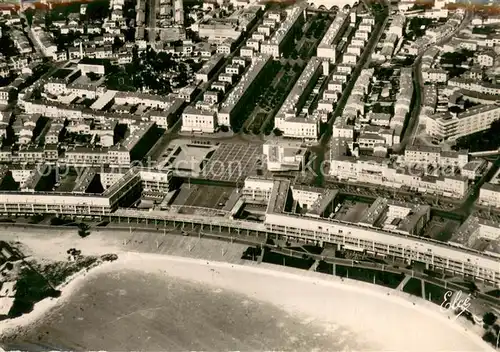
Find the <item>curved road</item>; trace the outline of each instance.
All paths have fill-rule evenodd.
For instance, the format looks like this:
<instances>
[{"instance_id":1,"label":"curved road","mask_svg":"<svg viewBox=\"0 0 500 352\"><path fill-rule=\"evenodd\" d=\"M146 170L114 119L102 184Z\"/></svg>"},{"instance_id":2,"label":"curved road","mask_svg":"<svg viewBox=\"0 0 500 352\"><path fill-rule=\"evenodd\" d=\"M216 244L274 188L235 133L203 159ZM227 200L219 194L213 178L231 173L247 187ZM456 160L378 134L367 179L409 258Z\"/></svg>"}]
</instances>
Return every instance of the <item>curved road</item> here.
<instances>
[{"instance_id":1,"label":"curved road","mask_svg":"<svg viewBox=\"0 0 500 352\"><path fill-rule=\"evenodd\" d=\"M421 109L424 96L424 85L421 66L423 57L427 51L434 47L444 45L471 22L473 15L472 11L467 11L460 25L453 31L438 42L427 46L416 58L413 65L413 78L414 84L420 92L416 94L415 101L405 133L399 146L394 150L397 152L404 150L409 141L413 141L418 130Z\"/></svg>"}]
</instances>

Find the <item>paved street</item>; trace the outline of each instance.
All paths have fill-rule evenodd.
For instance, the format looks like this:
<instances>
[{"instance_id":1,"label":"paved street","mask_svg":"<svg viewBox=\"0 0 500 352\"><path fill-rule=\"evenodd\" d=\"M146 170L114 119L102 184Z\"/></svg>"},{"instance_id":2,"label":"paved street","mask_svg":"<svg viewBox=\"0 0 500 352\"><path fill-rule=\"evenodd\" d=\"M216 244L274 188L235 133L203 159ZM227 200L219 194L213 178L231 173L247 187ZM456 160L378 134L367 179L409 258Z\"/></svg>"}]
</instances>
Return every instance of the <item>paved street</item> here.
<instances>
[{"instance_id":1,"label":"paved street","mask_svg":"<svg viewBox=\"0 0 500 352\"><path fill-rule=\"evenodd\" d=\"M158 0L148 0L149 13L148 18L148 36L149 40L151 43L155 42L156 38L156 14L158 7Z\"/></svg>"},{"instance_id":2,"label":"paved street","mask_svg":"<svg viewBox=\"0 0 500 352\"><path fill-rule=\"evenodd\" d=\"M449 41L458 33L467 26L468 26L472 19L473 15L472 11L467 11L462 22L454 31L438 42L425 48L416 58L412 67L413 69L413 75L414 85L417 91L415 95L415 100L410 114L408 123L401 143L395 147L394 151L399 152L403 150L410 141L412 144L418 131L421 110L424 99L424 85L421 67L423 56L432 48L446 44Z\"/></svg>"}]
</instances>

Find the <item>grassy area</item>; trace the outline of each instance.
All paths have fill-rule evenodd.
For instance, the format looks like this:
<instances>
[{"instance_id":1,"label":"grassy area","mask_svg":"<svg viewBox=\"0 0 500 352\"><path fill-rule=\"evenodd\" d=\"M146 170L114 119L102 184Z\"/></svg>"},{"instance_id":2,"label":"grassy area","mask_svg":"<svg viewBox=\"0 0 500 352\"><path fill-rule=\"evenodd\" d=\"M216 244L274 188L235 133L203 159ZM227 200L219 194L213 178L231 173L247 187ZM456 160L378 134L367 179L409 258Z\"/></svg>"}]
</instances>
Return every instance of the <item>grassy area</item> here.
<instances>
[{"instance_id":1,"label":"grassy area","mask_svg":"<svg viewBox=\"0 0 500 352\"><path fill-rule=\"evenodd\" d=\"M232 130L237 133L241 130L246 133L250 132L248 128L244 127L246 120L252 115L256 108L266 109L266 105L262 103L263 98L268 94L272 82L275 76L277 75L281 68L279 62L271 62L265 69L266 71L259 75L259 81L257 87L254 83L252 87L252 92L246 94L245 97L244 108L241 108L237 118L233 118L231 121ZM252 130L259 131L261 126L253 123L251 125Z\"/></svg>"},{"instance_id":2,"label":"grassy area","mask_svg":"<svg viewBox=\"0 0 500 352\"><path fill-rule=\"evenodd\" d=\"M293 257L281 254L268 251L264 251L263 262L280 265L285 265L287 266L306 270L310 268L314 262L314 260L310 258L305 259Z\"/></svg>"},{"instance_id":3,"label":"grassy area","mask_svg":"<svg viewBox=\"0 0 500 352\"><path fill-rule=\"evenodd\" d=\"M421 280L416 278L411 278L406 284L403 288L403 291L410 294L417 296L422 297L422 287Z\"/></svg>"},{"instance_id":4,"label":"grassy area","mask_svg":"<svg viewBox=\"0 0 500 352\"><path fill-rule=\"evenodd\" d=\"M444 53L441 55L440 64L445 66L448 65L452 66L457 67L464 63L470 59L474 56L474 52L470 51L471 50L462 49L462 50L455 52L448 52Z\"/></svg>"},{"instance_id":5,"label":"grassy area","mask_svg":"<svg viewBox=\"0 0 500 352\"><path fill-rule=\"evenodd\" d=\"M270 86L258 96L257 101L258 105L263 109L267 109L273 111L278 109L286 98L288 93L299 76L302 70L302 68L298 65L292 66L288 64L282 66L279 72L275 75L280 76L280 78L276 85L276 87ZM269 118L264 126L261 126L263 132L268 136L274 128L274 118Z\"/></svg>"},{"instance_id":6,"label":"grassy area","mask_svg":"<svg viewBox=\"0 0 500 352\"><path fill-rule=\"evenodd\" d=\"M475 27L472 29L472 33L475 34L489 35L490 34L495 33L495 28L493 27L486 26L482 27Z\"/></svg>"},{"instance_id":7,"label":"grassy area","mask_svg":"<svg viewBox=\"0 0 500 352\"><path fill-rule=\"evenodd\" d=\"M498 149L500 146L500 135L498 132L500 129L500 121L496 121L491 124L491 128L487 130L479 132L466 136L457 139L456 143L453 149L457 150L462 149L469 149L470 152L483 151Z\"/></svg>"},{"instance_id":8,"label":"grassy area","mask_svg":"<svg viewBox=\"0 0 500 352\"><path fill-rule=\"evenodd\" d=\"M267 118L268 114L260 112L258 113L257 113L255 117L252 121L248 129L254 134L259 134L263 125Z\"/></svg>"},{"instance_id":9,"label":"grassy area","mask_svg":"<svg viewBox=\"0 0 500 352\"><path fill-rule=\"evenodd\" d=\"M15 56L16 56L20 53L16 47L12 38L9 34L9 27L2 24L1 26L0 24L0 30L1 30L3 34L0 38L0 52L7 58Z\"/></svg>"},{"instance_id":10,"label":"grassy area","mask_svg":"<svg viewBox=\"0 0 500 352\"><path fill-rule=\"evenodd\" d=\"M416 38L420 37L424 35L427 28L432 24L433 20L431 19L426 18L414 17L409 21L408 30L405 36L406 39L414 40Z\"/></svg>"},{"instance_id":11,"label":"grassy area","mask_svg":"<svg viewBox=\"0 0 500 352\"><path fill-rule=\"evenodd\" d=\"M375 270L362 268L351 267L340 265L336 265L336 275L342 277L358 280L392 288L396 288L403 279L405 275L401 274L397 274Z\"/></svg>"},{"instance_id":12,"label":"grassy area","mask_svg":"<svg viewBox=\"0 0 500 352\"><path fill-rule=\"evenodd\" d=\"M16 291L14 304L10 310L8 316L10 318L18 317L24 314L32 311L35 304L36 303L48 297L57 297L60 295L60 291L56 290L50 286L45 277L40 274L35 270L29 267L26 267L21 270L20 277L16 284Z\"/></svg>"},{"instance_id":13,"label":"grassy area","mask_svg":"<svg viewBox=\"0 0 500 352\"><path fill-rule=\"evenodd\" d=\"M333 275L333 264L325 262L326 261L320 261L317 267L316 271L322 273Z\"/></svg>"},{"instance_id":14,"label":"grassy area","mask_svg":"<svg viewBox=\"0 0 500 352\"><path fill-rule=\"evenodd\" d=\"M496 298L500 298L500 289L496 289L486 292L486 294Z\"/></svg>"},{"instance_id":15,"label":"grassy area","mask_svg":"<svg viewBox=\"0 0 500 352\"><path fill-rule=\"evenodd\" d=\"M306 38L314 38L318 39L322 37L323 32L327 29L327 26L329 23L327 19L324 14L316 14L318 15L314 16L305 34Z\"/></svg>"},{"instance_id":16,"label":"grassy area","mask_svg":"<svg viewBox=\"0 0 500 352\"><path fill-rule=\"evenodd\" d=\"M130 76L130 74L123 70L119 70L121 71L114 73L107 76L106 81L106 85L108 89L123 91L136 91L137 89L134 83L133 77Z\"/></svg>"},{"instance_id":17,"label":"grassy area","mask_svg":"<svg viewBox=\"0 0 500 352\"><path fill-rule=\"evenodd\" d=\"M79 258L73 262L58 262L52 263L45 265L35 265L36 269L44 275L46 280L54 287L55 287L63 283L67 278L81 270L89 267L97 263L99 257L91 256L87 256Z\"/></svg>"},{"instance_id":18,"label":"grassy area","mask_svg":"<svg viewBox=\"0 0 500 352\"><path fill-rule=\"evenodd\" d=\"M446 292L450 291L449 289L445 289L444 287L427 282L424 282L426 296L425 298L433 303L438 304L436 305L441 305L444 299Z\"/></svg>"}]
</instances>

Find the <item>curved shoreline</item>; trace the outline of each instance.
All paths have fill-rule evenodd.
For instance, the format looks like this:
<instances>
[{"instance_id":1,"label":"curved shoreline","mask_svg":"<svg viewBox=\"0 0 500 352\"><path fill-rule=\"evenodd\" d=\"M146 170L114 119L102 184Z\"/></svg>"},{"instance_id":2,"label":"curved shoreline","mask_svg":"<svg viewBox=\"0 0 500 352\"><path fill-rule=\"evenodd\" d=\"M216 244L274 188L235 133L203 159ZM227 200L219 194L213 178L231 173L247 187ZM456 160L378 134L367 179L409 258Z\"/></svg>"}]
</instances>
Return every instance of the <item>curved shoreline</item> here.
<instances>
[{"instance_id":1,"label":"curved shoreline","mask_svg":"<svg viewBox=\"0 0 500 352\"><path fill-rule=\"evenodd\" d=\"M60 296L56 298L48 297L36 303L32 311L15 318L0 321L0 341L6 336L10 336L17 333L13 330L24 330L30 325L36 323L59 305L67 301L77 289L81 287L85 282L87 275L98 274L108 268L114 262L102 262L101 264L88 268L83 269L66 279L64 283L56 287L61 292Z\"/></svg>"},{"instance_id":2,"label":"curved shoreline","mask_svg":"<svg viewBox=\"0 0 500 352\"><path fill-rule=\"evenodd\" d=\"M198 281L218 287L217 279L210 278L208 274L202 272L205 267L211 270L216 269L263 276L273 279L289 280L306 284L333 288L332 294L346 292L381 299L389 304L396 304L400 307L415 309L419 313L438 321L464 336L482 350L495 350L488 345L475 333L465 328L455 321L451 312L443 313L435 305L420 298L401 293L397 291L383 287L348 279L343 279L314 272L309 272L287 267L276 266L269 264L258 264L250 263L242 265L160 254L129 252L118 252L118 260L111 263L104 263L87 271L81 272L72 280L61 288L62 292L61 297L54 299L50 298L37 303L32 312L15 319L0 322L0 336L9 336L25 329L39 321L48 313L71 298L72 294L84 284L88 275L97 275L122 269L156 273L167 272L161 267L172 266L193 266L199 269L177 274L173 271L165 276L173 276L190 281ZM236 286L226 283L224 287L231 291L251 295L251 293L243 291Z\"/></svg>"}]
</instances>

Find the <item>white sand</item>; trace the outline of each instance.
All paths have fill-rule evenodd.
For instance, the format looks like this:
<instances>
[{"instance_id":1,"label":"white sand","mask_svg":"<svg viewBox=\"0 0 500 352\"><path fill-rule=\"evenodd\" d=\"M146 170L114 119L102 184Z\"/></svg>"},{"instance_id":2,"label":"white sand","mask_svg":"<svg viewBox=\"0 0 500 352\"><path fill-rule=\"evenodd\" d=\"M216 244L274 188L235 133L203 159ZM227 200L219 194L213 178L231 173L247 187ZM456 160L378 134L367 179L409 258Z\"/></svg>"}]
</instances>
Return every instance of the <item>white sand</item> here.
<instances>
[{"instance_id":1,"label":"white sand","mask_svg":"<svg viewBox=\"0 0 500 352\"><path fill-rule=\"evenodd\" d=\"M338 278L317 273L263 264L240 265L163 255L123 252L122 248L115 247L95 236L82 240L62 236L58 243L26 236L22 241L30 247L34 245L38 248L38 255L45 257L63 256L68 247L77 247L87 254L118 253L120 258L115 262L105 264L79 276L64 287L62 295L59 299L48 299L38 303L32 313L13 320L0 322L0 334L11 332L18 328L27 326L42 317L51 309L70 297L72 293L84 283L87 275L92 275L111 270L133 269L148 272L162 272L166 275L212 285L220 289L246 294L254 298L277 305L289 312L307 315L316 323L325 324L333 333L339 324L356 332L378 350L419 351L493 351L473 331L468 331L460 324L442 312L434 305L421 299L401 294L389 289L351 280L342 280Z\"/></svg>"}]
</instances>

